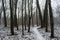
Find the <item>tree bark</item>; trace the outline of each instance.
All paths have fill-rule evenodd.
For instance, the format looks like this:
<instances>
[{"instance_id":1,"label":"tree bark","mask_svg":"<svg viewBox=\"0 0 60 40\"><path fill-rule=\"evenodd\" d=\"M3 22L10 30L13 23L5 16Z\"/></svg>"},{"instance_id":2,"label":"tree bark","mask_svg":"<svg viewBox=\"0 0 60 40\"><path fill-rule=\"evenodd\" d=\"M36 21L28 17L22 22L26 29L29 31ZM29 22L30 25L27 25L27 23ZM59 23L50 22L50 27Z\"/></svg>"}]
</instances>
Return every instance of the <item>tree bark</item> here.
<instances>
[{"instance_id":1,"label":"tree bark","mask_svg":"<svg viewBox=\"0 0 60 40\"><path fill-rule=\"evenodd\" d=\"M26 21L27 17L26 10L26 0L25 1L25 31L26 29Z\"/></svg>"},{"instance_id":2,"label":"tree bark","mask_svg":"<svg viewBox=\"0 0 60 40\"><path fill-rule=\"evenodd\" d=\"M11 17L10 15L11 21L11 25L10 23L11 27L11 35L14 35L14 31L13 22L13 9L12 0L10 0L10 13Z\"/></svg>"},{"instance_id":3,"label":"tree bark","mask_svg":"<svg viewBox=\"0 0 60 40\"><path fill-rule=\"evenodd\" d=\"M28 8L29 20L28 28L28 32L30 32L30 15L29 4L29 0L28 1Z\"/></svg>"},{"instance_id":4,"label":"tree bark","mask_svg":"<svg viewBox=\"0 0 60 40\"><path fill-rule=\"evenodd\" d=\"M25 0L22 0L22 35L24 35L24 31L23 22L23 1Z\"/></svg>"},{"instance_id":5,"label":"tree bark","mask_svg":"<svg viewBox=\"0 0 60 40\"><path fill-rule=\"evenodd\" d=\"M1 12L0 14L0 26L1 24Z\"/></svg>"},{"instance_id":6,"label":"tree bark","mask_svg":"<svg viewBox=\"0 0 60 40\"><path fill-rule=\"evenodd\" d=\"M48 30L48 0L46 0L46 2L44 12L44 17L43 21L44 23L44 27L46 27L46 33Z\"/></svg>"},{"instance_id":7,"label":"tree bark","mask_svg":"<svg viewBox=\"0 0 60 40\"><path fill-rule=\"evenodd\" d=\"M17 27L17 31L18 29L17 18L16 11L17 13L17 4L18 0L16 0L15 3L15 17L14 15L15 19L15 26Z\"/></svg>"},{"instance_id":8,"label":"tree bark","mask_svg":"<svg viewBox=\"0 0 60 40\"><path fill-rule=\"evenodd\" d=\"M37 7L36 10L36 23L38 27L38 20L37 13L38 15L37 11Z\"/></svg>"},{"instance_id":9,"label":"tree bark","mask_svg":"<svg viewBox=\"0 0 60 40\"><path fill-rule=\"evenodd\" d=\"M43 28L43 23L41 11L39 4L39 2L40 1L36 0L37 7L39 11L39 17L41 24L41 28Z\"/></svg>"},{"instance_id":10,"label":"tree bark","mask_svg":"<svg viewBox=\"0 0 60 40\"><path fill-rule=\"evenodd\" d=\"M50 20L51 32L51 38L54 38L54 25L53 14L51 4L51 0L49 0L49 10Z\"/></svg>"},{"instance_id":11,"label":"tree bark","mask_svg":"<svg viewBox=\"0 0 60 40\"><path fill-rule=\"evenodd\" d=\"M4 4L4 0L2 0L2 3L4 15L4 26L7 27L6 15Z\"/></svg>"},{"instance_id":12,"label":"tree bark","mask_svg":"<svg viewBox=\"0 0 60 40\"><path fill-rule=\"evenodd\" d=\"M31 15L32 19L31 17L32 21L32 26L34 26L33 19L33 14L32 16L33 12L33 0L31 0Z\"/></svg>"}]
</instances>

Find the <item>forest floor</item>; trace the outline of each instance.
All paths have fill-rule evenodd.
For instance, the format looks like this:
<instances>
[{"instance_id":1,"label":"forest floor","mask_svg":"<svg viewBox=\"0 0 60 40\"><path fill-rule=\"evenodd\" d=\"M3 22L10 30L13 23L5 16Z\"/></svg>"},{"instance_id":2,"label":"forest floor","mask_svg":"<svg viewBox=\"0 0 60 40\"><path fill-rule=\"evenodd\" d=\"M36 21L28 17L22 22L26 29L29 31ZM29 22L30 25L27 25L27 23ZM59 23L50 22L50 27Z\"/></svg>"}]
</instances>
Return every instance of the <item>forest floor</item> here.
<instances>
[{"instance_id":1,"label":"forest floor","mask_svg":"<svg viewBox=\"0 0 60 40\"><path fill-rule=\"evenodd\" d=\"M48 32L45 32L45 28L39 29L38 27L37 30L39 31L40 35L42 35L45 39L46 40L60 40L60 25L54 25L54 38L50 38L51 32L51 30L49 26L48 28Z\"/></svg>"},{"instance_id":2,"label":"forest floor","mask_svg":"<svg viewBox=\"0 0 60 40\"><path fill-rule=\"evenodd\" d=\"M31 29L30 33L26 30L24 31L24 35L22 35L22 26L19 26L19 30L17 30L15 26L14 31L14 33L18 35L10 35L10 27L5 27L1 25L0 26L0 40L38 40L42 39L46 40L40 35L39 37L38 31L36 27L31 27ZM36 33L36 31L37 31L37 32Z\"/></svg>"},{"instance_id":3,"label":"forest floor","mask_svg":"<svg viewBox=\"0 0 60 40\"><path fill-rule=\"evenodd\" d=\"M10 27L5 27L1 25L0 26L0 40L60 40L59 35L60 35L59 30L60 32L60 27L55 27L55 36L57 36L57 38L55 38L51 39L50 36L50 32L45 32L45 31L44 27L43 29L37 29L41 26L36 27L38 26L32 27L31 28L30 34L27 30L24 31L24 35L22 35L22 26L19 26L19 30L17 30L15 26L14 30L15 34L18 34L16 35L12 35L11 37L10 32Z\"/></svg>"}]
</instances>

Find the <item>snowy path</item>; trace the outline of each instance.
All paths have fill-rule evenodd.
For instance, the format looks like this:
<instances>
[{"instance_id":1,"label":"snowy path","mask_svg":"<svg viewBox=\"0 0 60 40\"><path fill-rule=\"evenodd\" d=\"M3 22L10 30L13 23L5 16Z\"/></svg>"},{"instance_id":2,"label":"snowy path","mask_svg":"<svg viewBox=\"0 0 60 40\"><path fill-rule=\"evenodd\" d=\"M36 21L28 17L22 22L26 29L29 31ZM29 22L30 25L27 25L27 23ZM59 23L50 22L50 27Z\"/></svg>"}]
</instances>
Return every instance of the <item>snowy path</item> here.
<instances>
[{"instance_id":1,"label":"snowy path","mask_svg":"<svg viewBox=\"0 0 60 40\"><path fill-rule=\"evenodd\" d=\"M34 34L35 34L37 39L35 40L45 40L42 36L42 34L41 36L37 29L37 27L35 27L33 28Z\"/></svg>"}]
</instances>

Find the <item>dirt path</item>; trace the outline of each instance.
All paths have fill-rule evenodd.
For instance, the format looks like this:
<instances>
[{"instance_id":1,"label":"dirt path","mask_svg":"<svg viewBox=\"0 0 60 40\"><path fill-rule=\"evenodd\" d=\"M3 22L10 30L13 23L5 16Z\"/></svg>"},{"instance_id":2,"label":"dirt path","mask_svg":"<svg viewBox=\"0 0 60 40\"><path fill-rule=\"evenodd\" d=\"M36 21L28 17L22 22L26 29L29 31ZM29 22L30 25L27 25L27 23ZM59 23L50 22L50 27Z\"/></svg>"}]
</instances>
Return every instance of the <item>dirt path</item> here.
<instances>
[{"instance_id":1,"label":"dirt path","mask_svg":"<svg viewBox=\"0 0 60 40\"><path fill-rule=\"evenodd\" d=\"M37 27L35 27L33 28L34 34L35 34L37 39L35 40L45 40L39 32L38 33Z\"/></svg>"}]
</instances>

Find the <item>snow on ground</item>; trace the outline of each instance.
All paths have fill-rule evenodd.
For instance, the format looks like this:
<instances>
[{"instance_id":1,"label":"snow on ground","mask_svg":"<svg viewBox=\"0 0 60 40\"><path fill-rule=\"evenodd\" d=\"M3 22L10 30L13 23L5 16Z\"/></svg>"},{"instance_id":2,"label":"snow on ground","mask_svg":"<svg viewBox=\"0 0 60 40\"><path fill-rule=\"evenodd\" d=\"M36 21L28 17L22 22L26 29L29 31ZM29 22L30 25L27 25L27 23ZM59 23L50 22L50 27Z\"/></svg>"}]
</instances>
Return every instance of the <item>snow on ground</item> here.
<instances>
[{"instance_id":1,"label":"snow on ground","mask_svg":"<svg viewBox=\"0 0 60 40\"><path fill-rule=\"evenodd\" d=\"M15 34L19 34L17 35L10 35L10 27L8 27L0 26L0 40L44 40L44 39L39 33L37 29L38 28L32 27L31 28L31 32L29 34L26 29L26 31L24 31L24 34L26 35L22 36L22 27L20 25L19 28L18 32L16 28L14 28L14 30Z\"/></svg>"},{"instance_id":2,"label":"snow on ground","mask_svg":"<svg viewBox=\"0 0 60 40\"><path fill-rule=\"evenodd\" d=\"M2 25L0 25L0 40L60 40L60 34L59 30L60 32L60 27L59 26L55 26L54 29L54 33L56 37L56 38L51 39L50 36L51 32L50 34L50 30L49 32L45 32L45 28L39 29L37 29L41 26L36 27L38 26L32 27L31 28L31 32L29 34L26 29L24 32L24 35L22 37L22 26L19 26L19 30L18 31L15 27L14 30L15 34L18 34L16 35L10 35L10 27L5 27Z\"/></svg>"},{"instance_id":3,"label":"snow on ground","mask_svg":"<svg viewBox=\"0 0 60 40\"><path fill-rule=\"evenodd\" d=\"M39 29L38 30L40 34L42 34L43 37L47 40L60 40L60 27L56 25L54 27L54 34L55 38L50 38L51 32L50 34L50 29L49 32L45 32L45 28ZM38 28L39 28L39 27L38 26Z\"/></svg>"},{"instance_id":4,"label":"snow on ground","mask_svg":"<svg viewBox=\"0 0 60 40\"><path fill-rule=\"evenodd\" d=\"M39 32L38 33L37 27L33 27L35 28L33 30L37 38L36 40L45 40Z\"/></svg>"}]
</instances>

